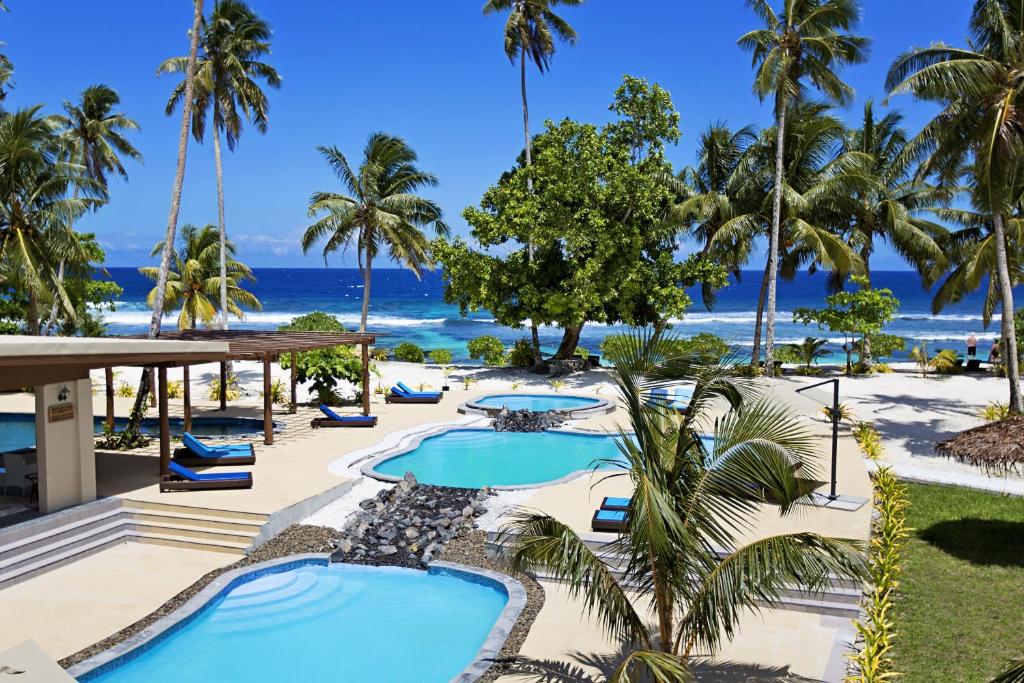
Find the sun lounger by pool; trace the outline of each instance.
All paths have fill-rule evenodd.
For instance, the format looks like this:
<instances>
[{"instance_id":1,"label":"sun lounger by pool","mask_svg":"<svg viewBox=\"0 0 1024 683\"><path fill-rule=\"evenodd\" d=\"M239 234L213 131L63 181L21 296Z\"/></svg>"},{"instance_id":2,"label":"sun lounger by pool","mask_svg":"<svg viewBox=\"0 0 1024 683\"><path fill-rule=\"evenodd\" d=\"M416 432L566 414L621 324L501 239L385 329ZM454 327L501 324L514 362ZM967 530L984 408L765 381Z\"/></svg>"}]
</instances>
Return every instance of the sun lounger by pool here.
<instances>
[{"instance_id":1,"label":"sun lounger by pool","mask_svg":"<svg viewBox=\"0 0 1024 683\"><path fill-rule=\"evenodd\" d=\"M596 532L611 532L620 533L625 532L627 528L626 519L626 511L622 510L602 509L595 510L591 525L592 530Z\"/></svg>"},{"instance_id":2,"label":"sun lounger by pool","mask_svg":"<svg viewBox=\"0 0 1024 683\"><path fill-rule=\"evenodd\" d=\"M660 407L679 412L684 412L689 409L689 404L692 399L692 389L688 387L678 387L668 388L662 387L651 390L648 404L655 407Z\"/></svg>"},{"instance_id":3,"label":"sun lounger by pool","mask_svg":"<svg viewBox=\"0 0 1024 683\"><path fill-rule=\"evenodd\" d=\"M229 489L250 489L254 483L251 472L229 473L197 473L176 462L172 461L169 465L170 473L161 476L160 485L160 492Z\"/></svg>"},{"instance_id":4,"label":"sun lounger by pool","mask_svg":"<svg viewBox=\"0 0 1024 683\"><path fill-rule=\"evenodd\" d=\"M184 447L174 450L174 461L187 467L255 465L255 452L252 444L228 444L212 446L205 444L186 431L182 438Z\"/></svg>"},{"instance_id":5,"label":"sun lounger by pool","mask_svg":"<svg viewBox=\"0 0 1024 683\"><path fill-rule=\"evenodd\" d=\"M620 497L604 497L601 504L600 509L626 511L630 502L630 498Z\"/></svg>"},{"instance_id":6,"label":"sun lounger by pool","mask_svg":"<svg viewBox=\"0 0 1024 683\"><path fill-rule=\"evenodd\" d=\"M387 403L438 403L443 397L443 392L414 392L401 382L398 382L397 385L392 387L390 392L385 399Z\"/></svg>"},{"instance_id":7,"label":"sun lounger by pool","mask_svg":"<svg viewBox=\"0 0 1024 683\"><path fill-rule=\"evenodd\" d=\"M312 428L326 427L375 427L377 424L377 416L351 415L342 416L336 413L328 406L321 404L318 409L327 417L318 418L314 418L310 424Z\"/></svg>"}]
</instances>

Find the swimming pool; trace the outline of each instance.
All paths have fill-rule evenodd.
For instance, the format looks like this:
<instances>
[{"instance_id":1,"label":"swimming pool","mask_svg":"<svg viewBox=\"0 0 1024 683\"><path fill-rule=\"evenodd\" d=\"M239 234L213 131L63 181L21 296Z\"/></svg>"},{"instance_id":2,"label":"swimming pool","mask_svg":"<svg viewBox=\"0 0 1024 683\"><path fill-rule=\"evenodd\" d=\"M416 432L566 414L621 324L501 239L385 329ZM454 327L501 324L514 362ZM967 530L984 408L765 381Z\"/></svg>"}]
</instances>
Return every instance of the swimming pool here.
<instances>
[{"instance_id":1,"label":"swimming pool","mask_svg":"<svg viewBox=\"0 0 1024 683\"><path fill-rule=\"evenodd\" d=\"M571 415L578 411L587 411L593 413L611 412L614 408L614 404L605 399L587 396L556 394L532 394L510 393L488 395L465 402L460 412L478 412L492 415L503 408L511 410L528 410L536 412L554 411Z\"/></svg>"},{"instance_id":2,"label":"swimming pool","mask_svg":"<svg viewBox=\"0 0 1024 683\"><path fill-rule=\"evenodd\" d=\"M204 681L259 683L265 682L342 680L352 683L391 681L398 683L447 683L472 663L484 645L491 646L490 633L510 602L510 592L500 582L474 572L432 567L429 571L320 562L293 566L241 582L233 581L191 619L172 627L149 643L83 675L78 680L106 683Z\"/></svg>"},{"instance_id":3,"label":"swimming pool","mask_svg":"<svg viewBox=\"0 0 1024 683\"><path fill-rule=\"evenodd\" d=\"M563 431L525 432L496 432L491 429L452 429L425 438L409 451L385 457L371 463L366 474L400 478L410 470L421 483L465 488L500 487L521 487L548 483L591 468L604 458L623 462L615 436Z\"/></svg>"},{"instance_id":4,"label":"swimming pool","mask_svg":"<svg viewBox=\"0 0 1024 683\"><path fill-rule=\"evenodd\" d=\"M194 417L191 434L201 438L214 438L236 436L245 436L262 433L263 423L261 419L230 417ZM33 414L11 413L0 413L0 452L10 451L35 446L35 418ZM154 435L159 433L159 424L157 418L145 418L141 426L143 433ZM184 423L182 418L173 417L169 419L172 436L180 436L183 431ZM102 434L105 418L101 416L94 417L95 433ZM123 429L127 423L127 418L115 418L115 430ZM275 429L279 426L275 422Z\"/></svg>"}]
</instances>

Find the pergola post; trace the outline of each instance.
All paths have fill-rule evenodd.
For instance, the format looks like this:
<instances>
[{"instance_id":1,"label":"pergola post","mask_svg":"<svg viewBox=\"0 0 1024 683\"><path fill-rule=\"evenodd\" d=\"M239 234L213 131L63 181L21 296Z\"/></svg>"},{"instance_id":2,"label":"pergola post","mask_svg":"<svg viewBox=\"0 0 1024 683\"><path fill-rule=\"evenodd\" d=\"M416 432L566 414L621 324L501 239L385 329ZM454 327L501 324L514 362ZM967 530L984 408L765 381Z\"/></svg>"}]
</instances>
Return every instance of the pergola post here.
<instances>
[{"instance_id":1,"label":"pergola post","mask_svg":"<svg viewBox=\"0 0 1024 683\"><path fill-rule=\"evenodd\" d=\"M227 383L227 366L225 361L221 361L219 365L220 379L220 388L219 397L220 405L219 410L224 411L226 410Z\"/></svg>"},{"instance_id":2,"label":"pergola post","mask_svg":"<svg viewBox=\"0 0 1024 683\"><path fill-rule=\"evenodd\" d=\"M370 387L369 360L368 343L365 341L361 344L362 360L362 369L363 373L362 382L362 399L363 415L367 417L370 413Z\"/></svg>"},{"instance_id":3,"label":"pergola post","mask_svg":"<svg viewBox=\"0 0 1024 683\"><path fill-rule=\"evenodd\" d=\"M291 414L295 414L297 410L297 371L296 364L297 354L293 349L290 353L290 404L289 411Z\"/></svg>"},{"instance_id":4,"label":"pergola post","mask_svg":"<svg viewBox=\"0 0 1024 683\"><path fill-rule=\"evenodd\" d=\"M184 431L191 432L192 428L191 388L190 387L190 367L187 363L182 366L183 378L183 395Z\"/></svg>"},{"instance_id":5,"label":"pergola post","mask_svg":"<svg viewBox=\"0 0 1024 683\"><path fill-rule=\"evenodd\" d=\"M112 432L114 428L114 415L115 411L114 402L114 392L113 371L112 367L105 367L105 389L106 411L106 427Z\"/></svg>"},{"instance_id":6,"label":"pergola post","mask_svg":"<svg viewBox=\"0 0 1024 683\"><path fill-rule=\"evenodd\" d=\"M160 475L168 474L170 461L170 436L167 389L167 368L161 365L157 370L158 382L157 388L159 417Z\"/></svg>"},{"instance_id":7,"label":"pergola post","mask_svg":"<svg viewBox=\"0 0 1024 683\"><path fill-rule=\"evenodd\" d=\"M264 414L264 445L271 445L274 443L273 422L272 408L273 404L271 393L271 361L269 355L263 355L263 392Z\"/></svg>"},{"instance_id":8,"label":"pergola post","mask_svg":"<svg viewBox=\"0 0 1024 683\"><path fill-rule=\"evenodd\" d=\"M153 367L149 367L147 370L149 373L149 384L151 388L149 398L149 403L151 408L157 406L157 398L154 391L152 389L156 384L155 380L155 376Z\"/></svg>"}]
</instances>

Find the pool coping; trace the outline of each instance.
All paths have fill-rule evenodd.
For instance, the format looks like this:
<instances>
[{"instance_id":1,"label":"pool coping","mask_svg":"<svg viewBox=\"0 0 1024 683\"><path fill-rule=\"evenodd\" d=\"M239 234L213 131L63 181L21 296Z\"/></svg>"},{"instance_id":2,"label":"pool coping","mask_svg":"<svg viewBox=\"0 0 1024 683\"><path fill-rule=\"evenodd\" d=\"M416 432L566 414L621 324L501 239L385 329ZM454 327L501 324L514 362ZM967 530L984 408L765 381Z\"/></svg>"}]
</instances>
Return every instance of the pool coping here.
<instances>
[{"instance_id":1,"label":"pool coping","mask_svg":"<svg viewBox=\"0 0 1024 683\"><path fill-rule=\"evenodd\" d=\"M489 426L443 424L429 427L407 435L396 444L380 448L361 463L360 470L361 474L373 479L390 483L397 483L403 480L403 477L385 474L375 471L375 467L383 462L415 450L425 439L455 430L466 431L481 431L494 432L493 428ZM535 483L512 485L494 485L487 488L496 491L511 491L543 488L563 484L583 476L604 470L592 467L585 469L572 471L556 479ZM571 427L556 427L545 431L579 435L597 438L606 438L616 435L612 432L597 432Z\"/></svg>"},{"instance_id":2,"label":"pool coping","mask_svg":"<svg viewBox=\"0 0 1024 683\"><path fill-rule=\"evenodd\" d=\"M578 394L538 393L527 392L519 395L524 396L577 398L598 401L595 405L579 408L558 408L543 412L551 412L570 419L582 419L614 412L618 402L595 395ZM463 414L481 415L492 418L496 416L504 407L499 407L479 405L478 401L494 396L517 395L506 391L479 396L464 402L458 407L458 413Z\"/></svg>"},{"instance_id":3,"label":"pool coping","mask_svg":"<svg viewBox=\"0 0 1024 683\"><path fill-rule=\"evenodd\" d=\"M219 597L239 586L261 577L308 565L330 566L330 555L325 553L305 553L291 555L239 568L222 573L177 609L125 640L69 668L66 672L78 681L89 681L142 655L191 622L212 606ZM464 580L499 587L508 596L505 605L475 656L449 683L474 683L488 670L498 656L526 604L527 594L521 583L512 577L483 568L436 560L428 566L427 573L437 575L457 575ZM367 567L372 569L385 570L420 571L401 567Z\"/></svg>"}]
</instances>

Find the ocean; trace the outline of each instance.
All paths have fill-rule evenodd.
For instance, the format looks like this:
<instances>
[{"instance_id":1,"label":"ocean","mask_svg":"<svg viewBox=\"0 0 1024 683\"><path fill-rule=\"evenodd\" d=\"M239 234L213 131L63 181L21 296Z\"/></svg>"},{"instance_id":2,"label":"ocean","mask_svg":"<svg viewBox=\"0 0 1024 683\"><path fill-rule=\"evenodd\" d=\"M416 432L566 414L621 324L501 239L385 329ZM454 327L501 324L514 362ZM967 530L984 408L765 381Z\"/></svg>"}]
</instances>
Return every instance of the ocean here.
<instances>
[{"instance_id":1,"label":"ocean","mask_svg":"<svg viewBox=\"0 0 1024 683\"><path fill-rule=\"evenodd\" d=\"M486 310L461 318L458 307L444 303L443 282L439 273L428 273L419 281L411 272L397 269L374 270L369 329L381 335L377 344L390 347L407 340L427 349L446 348L452 351L456 362L469 362L466 341L490 333L509 345L530 334L528 329L517 330L497 325ZM263 303L263 311L247 313L244 321L229 320L232 329L273 329L299 315L318 309L336 315L347 328L357 329L362 296L362 277L357 269L292 269L257 268L253 271L258 281L248 286ZM898 315L886 330L914 342L927 341L930 349L951 348L964 352L966 336L973 331L980 340L979 355L987 355L992 340L998 335L998 317L986 331L982 325L982 295L980 290L936 316L930 313L931 292L924 290L916 273L901 271L875 271L872 275L874 286L890 288L901 302ZM686 336L702 332L716 334L738 347L751 348L761 272L748 271L720 292L714 310L706 311L696 290L690 292L695 304L685 316L672 324L675 331ZM826 274L801 274L793 282L781 281L778 296L777 340L781 343L797 342L808 336L828 338L830 351L840 356L843 336L791 321L794 307L823 307L826 294ZM132 268L108 268L109 276L125 290L114 311L103 314L110 334L145 333L151 316L144 301L153 284ZM581 337L581 345L596 354L602 338L622 327L587 324ZM546 351L553 352L561 336L560 329L541 327L541 342ZM176 326L176 312L165 316L164 326ZM1024 306L1024 288L1017 288L1017 301Z\"/></svg>"}]
</instances>

